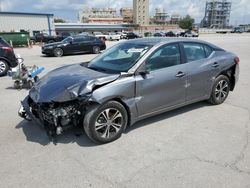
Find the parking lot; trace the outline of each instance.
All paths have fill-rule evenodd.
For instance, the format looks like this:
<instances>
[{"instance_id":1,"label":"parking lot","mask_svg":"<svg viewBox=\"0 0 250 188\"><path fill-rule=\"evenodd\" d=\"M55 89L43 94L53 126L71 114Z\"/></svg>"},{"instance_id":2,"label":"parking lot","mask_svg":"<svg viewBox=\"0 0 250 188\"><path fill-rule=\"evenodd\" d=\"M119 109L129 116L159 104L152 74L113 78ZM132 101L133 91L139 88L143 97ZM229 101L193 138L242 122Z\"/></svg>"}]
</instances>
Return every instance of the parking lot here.
<instances>
[{"instance_id":1,"label":"parking lot","mask_svg":"<svg viewBox=\"0 0 250 188\"><path fill-rule=\"evenodd\" d=\"M228 98L224 104L217 106L212 106L205 102L201 102L138 122L127 130L119 140L103 145L94 145L80 129L69 131L59 136L57 145L51 143L43 130L34 123L25 121L18 117L17 112L21 101L28 93L28 89L17 90L13 88L13 82L10 77L0 78L0 123L0 188L19 187L76 187L151 187L179 187L206 187L217 188L228 187L237 188L250 187L250 64L249 60L250 52L250 34L231 34L221 35L209 34L200 36L200 39L213 43L229 51L236 53L240 58L240 78L234 92L230 93ZM21 54L26 65L36 65L45 67L44 73L61 66L90 60L96 55L90 54L71 55L59 58L42 56L39 45L32 48L16 48L15 52ZM108 47L117 42L107 42Z\"/></svg>"}]
</instances>

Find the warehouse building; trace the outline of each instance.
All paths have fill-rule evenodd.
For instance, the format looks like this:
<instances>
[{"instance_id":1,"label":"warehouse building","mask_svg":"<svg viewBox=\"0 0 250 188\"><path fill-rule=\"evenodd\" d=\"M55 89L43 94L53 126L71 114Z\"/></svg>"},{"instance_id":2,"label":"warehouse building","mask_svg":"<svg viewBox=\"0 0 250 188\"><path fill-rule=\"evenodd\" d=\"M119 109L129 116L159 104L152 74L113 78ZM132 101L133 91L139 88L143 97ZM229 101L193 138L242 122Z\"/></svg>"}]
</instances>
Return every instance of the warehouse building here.
<instances>
[{"instance_id":1,"label":"warehouse building","mask_svg":"<svg viewBox=\"0 0 250 188\"><path fill-rule=\"evenodd\" d=\"M109 32L122 31L126 31L131 30L133 29L132 25L128 24L104 24L82 23L55 23L55 26L56 34L61 35L64 33L76 33L74 34L85 32L90 32L88 33L97 32Z\"/></svg>"},{"instance_id":2,"label":"warehouse building","mask_svg":"<svg viewBox=\"0 0 250 188\"><path fill-rule=\"evenodd\" d=\"M0 32L12 32L27 31L31 34L29 35L32 36L36 34L41 32L46 33L50 35L54 35L55 33L54 19L54 15L52 14L32 13L10 12L0 12Z\"/></svg>"}]
</instances>

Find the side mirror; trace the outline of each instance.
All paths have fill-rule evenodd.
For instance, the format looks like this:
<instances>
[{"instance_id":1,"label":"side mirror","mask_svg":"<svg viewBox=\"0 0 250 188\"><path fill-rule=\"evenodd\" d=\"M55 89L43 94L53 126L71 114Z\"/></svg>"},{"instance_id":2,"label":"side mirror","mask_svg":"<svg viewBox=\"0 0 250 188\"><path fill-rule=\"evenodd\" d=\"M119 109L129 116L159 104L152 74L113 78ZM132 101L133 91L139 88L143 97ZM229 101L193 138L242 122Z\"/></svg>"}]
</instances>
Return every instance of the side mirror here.
<instances>
[{"instance_id":1,"label":"side mirror","mask_svg":"<svg viewBox=\"0 0 250 188\"><path fill-rule=\"evenodd\" d=\"M146 67L144 62L139 68L137 72L139 74L143 76L145 76L145 75L150 73L148 69Z\"/></svg>"}]
</instances>

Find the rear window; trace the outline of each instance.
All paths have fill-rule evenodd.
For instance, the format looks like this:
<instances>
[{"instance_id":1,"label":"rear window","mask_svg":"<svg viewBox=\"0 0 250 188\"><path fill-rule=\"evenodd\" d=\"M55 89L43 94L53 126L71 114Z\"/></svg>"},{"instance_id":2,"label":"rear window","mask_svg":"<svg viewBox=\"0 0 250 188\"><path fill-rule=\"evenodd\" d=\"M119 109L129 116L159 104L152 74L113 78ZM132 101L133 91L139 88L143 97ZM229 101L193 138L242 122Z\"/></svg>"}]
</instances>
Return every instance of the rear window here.
<instances>
[{"instance_id":1,"label":"rear window","mask_svg":"<svg viewBox=\"0 0 250 188\"><path fill-rule=\"evenodd\" d=\"M204 45L204 49L206 54L206 57L209 57L213 51L212 48L207 45Z\"/></svg>"},{"instance_id":2,"label":"rear window","mask_svg":"<svg viewBox=\"0 0 250 188\"><path fill-rule=\"evenodd\" d=\"M101 40L95 37L89 36L86 38L91 41L101 41Z\"/></svg>"},{"instance_id":3,"label":"rear window","mask_svg":"<svg viewBox=\"0 0 250 188\"><path fill-rule=\"evenodd\" d=\"M190 62L200 60L206 58L205 50L204 49L202 44L196 43L183 43L185 54L186 54L187 62Z\"/></svg>"}]
</instances>

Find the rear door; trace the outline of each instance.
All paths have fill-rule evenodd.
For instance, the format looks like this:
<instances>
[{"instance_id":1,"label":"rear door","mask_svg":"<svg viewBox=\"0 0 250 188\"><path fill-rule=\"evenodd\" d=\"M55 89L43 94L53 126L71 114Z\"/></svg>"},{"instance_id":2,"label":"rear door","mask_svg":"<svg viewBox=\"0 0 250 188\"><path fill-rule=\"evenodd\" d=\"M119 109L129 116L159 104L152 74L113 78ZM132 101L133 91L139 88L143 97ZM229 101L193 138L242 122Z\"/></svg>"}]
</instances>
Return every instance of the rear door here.
<instances>
[{"instance_id":1,"label":"rear door","mask_svg":"<svg viewBox=\"0 0 250 188\"><path fill-rule=\"evenodd\" d=\"M70 43L69 42L65 48L66 49L66 53L76 53L80 51L81 51L81 47L80 44L81 46L81 41L82 41L81 37L72 37L72 41Z\"/></svg>"},{"instance_id":2,"label":"rear door","mask_svg":"<svg viewBox=\"0 0 250 188\"><path fill-rule=\"evenodd\" d=\"M145 65L149 72L148 74L144 75L137 74L136 79L136 97L138 112L140 116L148 114L173 106L180 104L185 102L186 93L185 82L186 78L185 71L187 65L182 63L181 59L181 55L178 43L171 44L165 45L158 49L146 60Z\"/></svg>"},{"instance_id":3,"label":"rear door","mask_svg":"<svg viewBox=\"0 0 250 188\"><path fill-rule=\"evenodd\" d=\"M213 58L211 58L212 50L212 48L211 48L205 44L192 42L183 42L182 44L183 50L185 53L185 59L187 66L187 76L188 74L187 83L187 93L186 100L188 101L197 100L206 97L211 94L209 92L213 83L213 72L217 70L219 66L214 65Z\"/></svg>"},{"instance_id":4,"label":"rear door","mask_svg":"<svg viewBox=\"0 0 250 188\"><path fill-rule=\"evenodd\" d=\"M91 52L93 51L93 47L95 44L94 37L86 36L85 36L82 41L81 44L81 51L84 52Z\"/></svg>"}]
</instances>

